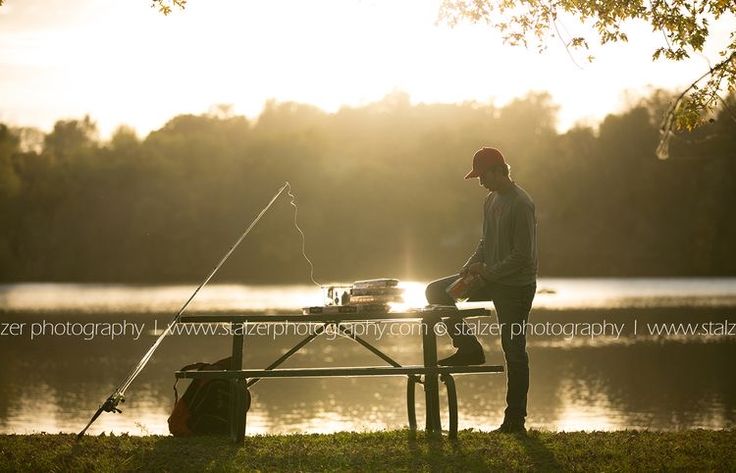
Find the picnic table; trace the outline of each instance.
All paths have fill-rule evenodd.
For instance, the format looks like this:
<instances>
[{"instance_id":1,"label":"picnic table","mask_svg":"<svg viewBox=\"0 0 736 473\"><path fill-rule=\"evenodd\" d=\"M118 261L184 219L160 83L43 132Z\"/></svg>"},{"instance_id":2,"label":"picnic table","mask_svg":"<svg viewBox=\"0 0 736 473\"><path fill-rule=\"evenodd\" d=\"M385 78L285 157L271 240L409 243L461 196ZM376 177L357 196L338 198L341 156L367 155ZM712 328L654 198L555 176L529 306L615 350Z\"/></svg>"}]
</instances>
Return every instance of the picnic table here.
<instances>
[{"instance_id":1,"label":"picnic table","mask_svg":"<svg viewBox=\"0 0 736 473\"><path fill-rule=\"evenodd\" d=\"M449 437L456 438L458 420L457 397L453 374L503 373L504 365L491 365L447 367L437 365L437 345L435 327L446 317L460 314L463 318L488 316L490 311L483 309L460 310L453 307L434 307L403 312L384 312L270 315L266 314L208 315L183 315L179 324L231 323L232 343L232 362L229 370L176 371L176 379L230 379L232 392L230 410L230 436L234 443L243 443L245 433L247 412L250 406L250 395L248 388L263 379L273 378L352 377L388 376L406 376L408 380L406 393L408 422L410 430L416 430L415 393L416 383L424 387L426 417L426 432L441 435L442 431L439 390L440 381L447 387L449 418ZM281 364L329 328L336 330L340 334L353 340L383 360L388 366L301 368L277 369ZM243 369L244 325L265 323L316 324L315 330L264 369ZM356 335L350 327L350 323L363 322L387 323L409 321L421 324L423 365L402 365L364 339Z\"/></svg>"}]
</instances>

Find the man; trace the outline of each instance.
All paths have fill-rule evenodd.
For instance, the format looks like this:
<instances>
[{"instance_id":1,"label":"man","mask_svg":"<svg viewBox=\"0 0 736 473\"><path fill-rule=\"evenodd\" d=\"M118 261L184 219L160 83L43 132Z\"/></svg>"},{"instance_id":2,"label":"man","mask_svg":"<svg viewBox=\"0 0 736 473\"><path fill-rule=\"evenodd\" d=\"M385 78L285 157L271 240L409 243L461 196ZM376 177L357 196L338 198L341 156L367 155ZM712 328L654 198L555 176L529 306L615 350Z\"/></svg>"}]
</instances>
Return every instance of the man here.
<instances>
[{"instance_id":1,"label":"man","mask_svg":"<svg viewBox=\"0 0 736 473\"><path fill-rule=\"evenodd\" d=\"M493 301L500 327L501 340L506 362L507 383L506 408L503 422L497 432L524 432L529 381L529 364L524 329L536 290L537 260L535 206L529 194L511 180L509 167L500 151L494 148L485 147L475 152L472 169L464 179L478 178L480 185L489 191L484 203L482 237L475 251L458 274L434 281L425 289L429 304L454 305L455 301L446 292L447 287L460 277L470 274L479 276L481 282L472 289L469 295L469 301ZM482 347L462 319L451 317L446 321L457 352L449 357L438 361L440 365L455 366L482 364L485 360Z\"/></svg>"}]
</instances>

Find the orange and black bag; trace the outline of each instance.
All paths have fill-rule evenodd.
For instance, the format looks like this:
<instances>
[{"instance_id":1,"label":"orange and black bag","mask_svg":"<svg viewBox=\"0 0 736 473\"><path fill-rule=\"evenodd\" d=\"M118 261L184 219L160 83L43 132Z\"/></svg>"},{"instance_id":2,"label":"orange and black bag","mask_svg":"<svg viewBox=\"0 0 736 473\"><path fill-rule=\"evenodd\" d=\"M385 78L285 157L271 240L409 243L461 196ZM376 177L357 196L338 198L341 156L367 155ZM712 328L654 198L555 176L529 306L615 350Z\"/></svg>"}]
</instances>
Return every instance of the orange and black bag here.
<instances>
[{"instance_id":1,"label":"orange and black bag","mask_svg":"<svg viewBox=\"0 0 736 473\"><path fill-rule=\"evenodd\" d=\"M230 424L229 426L230 402L232 396L231 383L224 379L193 379L180 399L175 385L174 384L175 400L173 411L168 419L169 431L174 437L183 437L201 435L229 435ZM183 367L180 371L195 370L229 370L231 363L231 356L213 363L196 363Z\"/></svg>"}]
</instances>

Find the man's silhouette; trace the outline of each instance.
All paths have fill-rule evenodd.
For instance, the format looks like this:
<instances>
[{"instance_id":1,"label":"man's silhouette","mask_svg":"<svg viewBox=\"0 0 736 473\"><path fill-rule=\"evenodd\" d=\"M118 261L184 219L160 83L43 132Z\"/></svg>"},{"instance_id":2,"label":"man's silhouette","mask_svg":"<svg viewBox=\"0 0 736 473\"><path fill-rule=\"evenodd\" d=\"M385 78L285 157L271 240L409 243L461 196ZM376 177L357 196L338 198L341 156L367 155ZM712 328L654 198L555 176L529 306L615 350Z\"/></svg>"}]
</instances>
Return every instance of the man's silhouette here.
<instances>
[{"instance_id":1,"label":"man's silhouette","mask_svg":"<svg viewBox=\"0 0 736 473\"><path fill-rule=\"evenodd\" d=\"M506 364L507 382L507 405L503 422L497 432L524 432L529 381L529 361L526 349L526 340L522 328L526 325L536 290L537 262L535 205L528 193L511 180L509 167L500 151L494 148L483 147L474 154L472 169L464 179L478 178L480 185L489 191L484 203L482 237L474 253L457 274L434 281L427 286L426 294L429 304L450 305L456 302L446 291L447 287L459 278L470 274L478 276L480 283L475 285L469 294L469 301L483 301L492 300L497 314ZM437 362L442 365L456 366L482 364L485 360L482 347L461 318L451 318L446 321L457 352Z\"/></svg>"}]
</instances>

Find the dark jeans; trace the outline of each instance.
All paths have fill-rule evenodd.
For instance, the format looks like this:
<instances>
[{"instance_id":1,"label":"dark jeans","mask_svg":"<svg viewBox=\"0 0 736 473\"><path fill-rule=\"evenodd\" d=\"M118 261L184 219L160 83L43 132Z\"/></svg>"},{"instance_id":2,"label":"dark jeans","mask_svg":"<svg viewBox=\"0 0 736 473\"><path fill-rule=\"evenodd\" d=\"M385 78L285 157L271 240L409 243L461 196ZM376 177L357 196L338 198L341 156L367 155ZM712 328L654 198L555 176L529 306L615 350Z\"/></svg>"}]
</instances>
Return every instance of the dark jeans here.
<instances>
[{"instance_id":1,"label":"dark jeans","mask_svg":"<svg viewBox=\"0 0 736 473\"><path fill-rule=\"evenodd\" d=\"M524 333L520 333L527 322L536 290L536 284L521 286L513 286L496 283L487 283L472 292L468 301L492 301L496 310L498 323L501 327L501 341L506 363L507 387L505 419L523 421L527 414L526 408L529 383L529 359L526 350L526 338ZM445 322L455 347L459 348L465 345L477 343L477 340L464 320L460 316L447 318ZM432 281L426 288L427 303L443 305L455 305L454 301L445 291L448 286L457 279L459 274Z\"/></svg>"}]
</instances>

